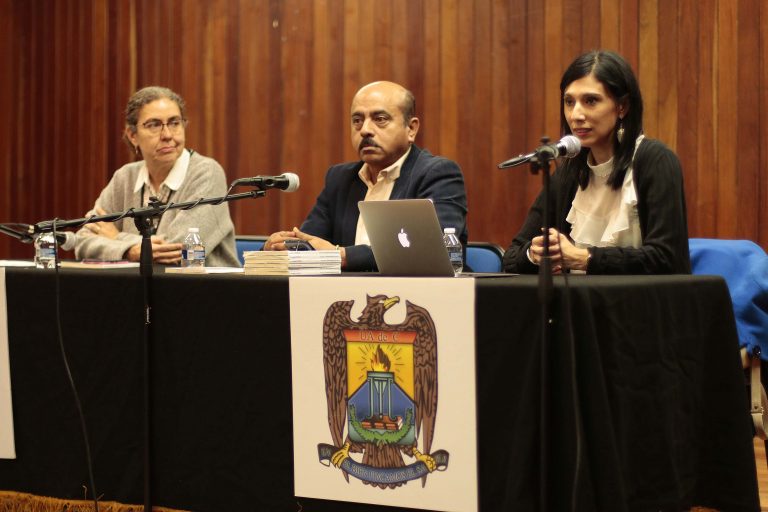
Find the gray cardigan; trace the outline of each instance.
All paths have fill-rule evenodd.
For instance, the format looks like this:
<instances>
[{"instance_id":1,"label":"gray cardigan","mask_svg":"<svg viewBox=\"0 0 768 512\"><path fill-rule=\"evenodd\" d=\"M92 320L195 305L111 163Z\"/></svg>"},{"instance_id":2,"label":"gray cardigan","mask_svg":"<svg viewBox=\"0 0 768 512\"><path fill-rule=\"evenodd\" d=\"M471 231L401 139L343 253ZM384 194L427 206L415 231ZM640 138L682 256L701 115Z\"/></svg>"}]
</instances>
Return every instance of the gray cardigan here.
<instances>
[{"instance_id":1,"label":"gray cardigan","mask_svg":"<svg viewBox=\"0 0 768 512\"><path fill-rule=\"evenodd\" d=\"M198 227L206 249L206 266L240 266L235 249L235 233L227 202L220 205L202 205L189 210L171 209L163 214L156 235L162 237L169 243L182 243L190 227ZM172 194L170 201L177 203L222 196L226 193L227 185L224 170L215 160L192 152L187 173L180 188ZM122 259L129 248L141 241L141 236L135 226L132 218L126 218L114 223L120 232L115 240L95 235L85 228L78 230L75 252L77 259L88 258L114 260ZM141 192L134 192L134 186L143 161L126 164L115 172L107 187L103 189L92 210L87 215L93 214L98 206L108 213L117 213L132 207L141 207Z\"/></svg>"}]
</instances>

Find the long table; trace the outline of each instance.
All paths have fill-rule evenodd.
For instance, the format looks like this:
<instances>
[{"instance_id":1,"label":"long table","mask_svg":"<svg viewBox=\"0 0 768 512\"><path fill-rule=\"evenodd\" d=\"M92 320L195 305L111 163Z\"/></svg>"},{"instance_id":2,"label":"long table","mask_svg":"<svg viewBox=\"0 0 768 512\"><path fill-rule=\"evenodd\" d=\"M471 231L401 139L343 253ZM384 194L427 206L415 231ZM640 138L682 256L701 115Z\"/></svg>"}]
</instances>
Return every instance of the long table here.
<instances>
[{"instance_id":1,"label":"long table","mask_svg":"<svg viewBox=\"0 0 768 512\"><path fill-rule=\"evenodd\" d=\"M547 398L549 421L546 438L540 439L540 326L536 275L476 279L476 336L480 510L537 511L540 484L545 486L550 510L565 510L575 494L580 511L680 510L695 505L730 511L759 511L751 428L730 300L723 279L708 276L622 277L580 276L556 277ZM153 504L197 511L394 510L295 497L293 493L291 381L288 278L280 277L155 274L152 288L154 341L151 348L153 400ZM104 500L142 504L142 287L138 270L62 270L60 292L64 343L83 404L91 441L97 490ZM0 460L0 489L81 500L88 482L78 418L63 367L56 334L54 271L7 269L8 323L17 460ZM546 482L540 482L539 460L543 441L548 455ZM580 470L576 479L577 431L581 431ZM577 430L573 390L575 381L581 421Z\"/></svg>"}]
</instances>

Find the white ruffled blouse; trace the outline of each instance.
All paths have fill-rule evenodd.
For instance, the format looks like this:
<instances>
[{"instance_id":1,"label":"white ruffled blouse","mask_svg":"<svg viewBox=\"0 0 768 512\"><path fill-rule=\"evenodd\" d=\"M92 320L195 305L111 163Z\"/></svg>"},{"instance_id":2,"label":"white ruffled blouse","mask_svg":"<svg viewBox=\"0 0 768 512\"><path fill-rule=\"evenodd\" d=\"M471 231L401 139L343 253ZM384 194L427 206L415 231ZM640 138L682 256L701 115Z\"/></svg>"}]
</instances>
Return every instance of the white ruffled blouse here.
<instances>
[{"instance_id":1,"label":"white ruffled blouse","mask_svg":"<svg viewBox=\"0 0 768 512\"><path fill-rule=\"evenodd\" d=\"M613 190L607 182L613 167L613 157L608 162L594 166L588 163L590 170L590 182L587 189L578 188L566 220L572 225L571 236L577 247L641 247L642 241L639 218L637 208L637 197L634 185L632 165L627 169L621 189ZM637 140L635 146L635 154L643 138L642 134Z\"/></svg>"}]
</instances>

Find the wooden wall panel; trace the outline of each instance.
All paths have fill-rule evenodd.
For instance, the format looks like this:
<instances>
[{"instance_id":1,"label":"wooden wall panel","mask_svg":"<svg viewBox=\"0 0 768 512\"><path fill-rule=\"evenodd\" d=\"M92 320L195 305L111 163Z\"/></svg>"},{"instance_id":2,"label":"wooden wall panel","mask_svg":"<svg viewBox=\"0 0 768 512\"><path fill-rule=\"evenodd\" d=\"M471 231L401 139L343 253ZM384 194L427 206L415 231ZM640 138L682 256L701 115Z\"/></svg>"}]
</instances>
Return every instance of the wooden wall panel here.
<instances>
[{"instance_id":1,"label":"wooden wall panel","mask_svg":"<svg viewBox=\"0 0 768 512\"><path fill-rule=\"evenodd\" d=\"M482 83L476 85L476 95L487 97L487 106L478 114L470 114L474 126L486 126L487 135L479 141L481 147L478 152L482 157L472 169L483 179L474 182L473 187L500 191L494 194L484 193L482 204L470 205L470 214L479 224L507 226L510 218L514 217L514 209L520 201L519 195L522 188L517 186L521 175L524 180L527 173L503 172L493 172L494 152L510 155L514 152L512 142L526 136L525 117L526 99L524 93L525 88L524 71L526 64L525 56L521 51L525 38L525 17L514 14L525 10L525 0L516 0L513 5L504 0L497 0L492 3L488 30L489 44L489 74L487 79L492 85L489 92Z\"/></svg>"},{"instance_id":2,"label":"wooden wall panel","mask_svg":"<svg viewBox=\"0 0 768 512\"><path fill-rule=\"evenodd\" d=\"M700 128L699 117L700 112L697 108L697 96L688 93L689 90L699 90L699 83L702 79L698 72L700 59L698 16L699 2L694 0L681 0L678 6L679 12L683 14L680 19L680 44L681 50L677 56L677 64L678 74L675 83L678 99L678 112L686 112L688 116L688 122L677 124L677 140L680 147L696 147ZM685 164L688 170L685 181L687 197L690 201L690 193L698 186L698 159L696 154L689 154ZM689 208L689 217L693 220L697 213L696 208Z\"/></svg>"},{"instance_id":3,"label":"wooden wall panel","mask_svg":"<svg viewBox=\"0 0 768 512\"><path fill-rule=\"evenodd\" d=\"M25 222L82 216L116 169L133 158L122 140L124 101L139 87L158 83L175 89L188 101L188 145L222 163L230 178L292 171L300 174L303 188L293 195L272 191L266 199L234 203L230 207L239 233L262 234L301 223L322 187L325 171L331 164L356 158L349 139L349 103L357 88L372 80L385 79L401 82L415 92L422 125L417 142L431 151L457 160L464 170L469 197L471 238L506 245L517 230L540 186L540 178L521 168L499 172L494 164L536 146L542 135L559 138L559 81L562 71L579 52L601 47L622 52L637 72L645 100L645 132L675 148L684 167L690 236L751 239L768 248L768 120L768 9L761 0L269 0L62 0L0 0L0 106L5 115L0 123L0 222ZM31 248L2 237L0 257L30 257Z\"/></svg>"},{"instance_id":4,"label":"wooden wall panel","mask_svg":"<svg viewBox=\"0 0 768 512\"><path fill-rule=\"evenodd\" d=\"M601 0L600 11L600 31L601 39L599 43L602 48L617 50L620 45L620 30L621 2L616 0Z\"/></svg>"},{"instance_id":5,"label":"wooden wall panel","mask_svg":"<svg viewBox=\"0 0 768 512\"><path fill-rule=\"evenodd\" d=\"M678 0L665 0L658 3L658 19L662 28L658 33L659 38L658 47L658 80L657 103L648 105L649 109L657 110L658 116L658 132L648 131L648 135L662 140L671 147L677 147L678 97L678 90L677 85L679 78L678 72L677 51L679 47L678 30L667 30L663 29L664 24L671 23L677 26L681 20L678 16Z\"/></svg>"},{"instance_id":6,"label":"wooden wall panel","mask_svg":"<svg viewBox=\"0 0 768 512\"><path fill-rule=\"evenodd\" d=\"M0 218L9 221L14 217L16 203L14 183L12 171L16 166L10 146L17 133L15 126L15 112L14 103L16 81L13 76L14 64L14 38L16 21L11 3L7 1L0 1L0 67L3 71L0 75L0 112L5 113L0 118L0 141L6 141L3 146L4 151L0 151ZM10 247L17 243L5 235L0 234L0 258L10 253Z\"/></svg>"},{"instance_id":7,"label":"wooden wall panel","mask_svg":"<svg viewBox=\"0 0 768 512\"><path fill-rule=\"evenodd\" d=\"M639 0L622 0L621 5L621 14L619 30L620 50L621 52L633 66L636 70L639 54L639 42L638 38L639 30L638 18L639 14Z\"/></svg>"},{"instance_id":8,"label":"wooden wall panel","mask_svg":"<svg viewBox=\"0 0 768 512\"><path fill-rule=\"evenodd\" d=\"M735 165L737 153L738 137L737 96L739 92L737 67L738 63L738 38L734 37L738 32L738 2L719 2L717 6L717 22L718 38L716 52L717 63L715 70L717 77L717 87L715 111L715 122L719 129L716 141L717 159L711 170L716 174L715 179L717 194L715 226L714 236L729 231L736 237L737 193L736 183L737 175ZM728 165L732 166L731 172L722 172ZM732 37L723 37L727 34Z\"/></svg>"},{"instance_id":9,"label":"wooden wall panel","mask_svg":"<svg viewBox=\"0 0 768 512\"><path fill-rule=\"evenodd\" d=\"M716 166L718 139L717 108L715 102L717 87L716 64L715 59L717 16L714 8L715 0L706 0L702 2L695 2L698 6L698 30L696 34L698 53L696 74L697 78L696 91L693 95L696 99L696 110L685 113L696 117L697 122L694 128L697 136L695 145L696 151L688 151L682 156L685 167L686 189L689 223L689 229L701 237L714 237L717 214L717 189L714 177Z\"/></svg>"},{"instance_id":10,"label":"wooden wall panel","mask_svg":"<svg viewBox=\"0 0 768 512\"><path fill-rule=\"evenodd\" d=\"M659 114L656 105L658 97L657 93L659 84L658 63L660 57L658 45L659 32L658 15L658 0L640 0L639 16L641 21L638 36L639 44L643 49L634 68L642 91L644 102L644 128L647 134L653 133L658 134Z\"/></svg>"},{"instance_id":11,"label":"wooden wall panel","mask_svg":"<svg viewBox=\"0 0 768 512\"><path fill-rule=\"evenodd\" d=\"M237 169L245 175L269 174L271 162L277 161L280 153L280 136L270 128L278 125L279 114L276 109L280 102L279 73L270 70L270 56L279 50L278 26L273 26L273 13L269 0L248 2L238 16L241 34L250 32L252 37L244 38L236 48L238 81L234 97L229 101L233 108L227 109L227 118L233 132L231 136L238 138L240 151L229 161L230 169ZM259 219L279 216L281 196L272 201L243 201L230 205L233 219L243 233L261 233Z\"/></svg>"},{"instance_id":12,"label":"wooden wall panel","mask_svg":"<svg viewBox=\"0 0 768 512\"><path fill-rule=\"evenodd\" d=\"M512 115L511 122L522 122L525 127L525 136L520 140L513 141L514 151L509 154L496 159L502 161L512 156L529 151L538 145L541 136L546 134L554 138L554 132L550 135L545 125L546 118L543 112L546 107L547 88L559 87L559 83L545 84L543 78L550 59L545 50L544 24L545 10L542 2L535 0L529 0L525 18L526 28L522 50L525 55L525 69L514 67L522 73L525 80L525 88L517 93L516 97L519 104L525 103L525 109ZM520 193L509 199L516 201L522 213L508 219L505 226L511 241L529 206L540 189L541 180L529 174L525 168L515 168L508 171L500 171L514 175L512 189L521 188ZM480 238L476 228L469 236ZM509 242L500 242L505 247ZM557 56L551 56L554 60ZM491 168L488 172L494 172Z\"/></svg>"},{"instance_id":13,"label":"wooden wall panel","mask_svg":"<svg viewBox=\"0 0 768 512\"><path fill-rule=\"evenodd\" d=\"M736 213L736 236L740 238L749 238L751 233L757 232L759 216L752 214L759 210L759 176L754 171L760 168L760 151L758 145L752 142L760 132L759 102L760 96L758 87L746 85L758 83L759 73L756 65L759 61L760 49L759 18L755 16L764 0L740 0L737 23L738 27L738 62L734 70L739 88L737 114L737 158L733 163L737 190Z\"/></svg>"},{"instance_id":14,"label":"wooden wall panel","mask_svg":"<svg viewBox=\"0 0 768 512\"><path fill-rule=\"evenodd\" d=\"M544 17L539 20L539 30L543 30L544 38L542 63L544 74L537 77L528 77L534 79L533 83L542 88L544 93L542 109L533 111L544 115L544 130L541 135L547 134L552 140L557 140L557 135L560 131L559 124L560 100L559 85L560 79L564 68L563 64L563 38L559 35L564 32L562 12L563 7L562 0L553 0L545 3Z\"/></svg>"},{"instance_id":15,"label":"wooden wall panel","mask_svg":"<svg viewBox=\"0 0 768 512\"><path fill-rule=\"evenodd\" d=\"M768 127L764 127L761 122L759 135L756 139L760 150L759 167L755 170L759 183L759 209L757 213L758 223L758 233L764 248L768 237L768 214L765 206L768 202L768 180L765 176L765 170L768 159ZM760 58L756 65L758 72L757 81L760 93L759 102L760 120L768 120L768 72L768 4L761 2L758 17L760 21Z\"/></svg>"}]
</instances>

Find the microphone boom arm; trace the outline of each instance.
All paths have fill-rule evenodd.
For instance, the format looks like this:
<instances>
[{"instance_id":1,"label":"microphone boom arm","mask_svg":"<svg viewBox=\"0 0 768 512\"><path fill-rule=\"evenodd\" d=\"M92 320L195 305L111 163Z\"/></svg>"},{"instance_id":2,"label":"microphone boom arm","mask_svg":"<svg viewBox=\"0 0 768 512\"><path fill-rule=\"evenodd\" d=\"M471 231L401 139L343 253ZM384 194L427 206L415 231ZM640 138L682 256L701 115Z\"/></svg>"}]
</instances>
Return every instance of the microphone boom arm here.
<instances>
[{"instance_id":1,"label":"microphone boom arm","mask_svg":"<svg viewBox=\"0 0 768 512\"><path fill-rule=\"evenodd\" d=\"M266 195L266 190L252 190L248 192L233 194L228 194L222 197L210 198L201 198L197 200L180 203L168 203L152 202L149 207L131 208L122 212L98 215L69 220L54 220L42 221L28 227L28 235L53 231L54 221L57 230L65 228L78 228L90 223L99 222L114 222L127 217L148 219L160 216L170 209L180 209L187 210L206 204L216 205L235 200L262 197Z\"/></svg>"},{"instance_id":2,"label":"microphone boom arm","mask_svg":"<svg viewBox=\"0 0 768 512\"><path fill-rule=\"evenodd\" d=\"M533 159L536 155L536 152L525 155L522 154L516 157L501 163L497 165L499 169L505 169L513 167L527 163Z\"/></svg>"}]
</instances>

